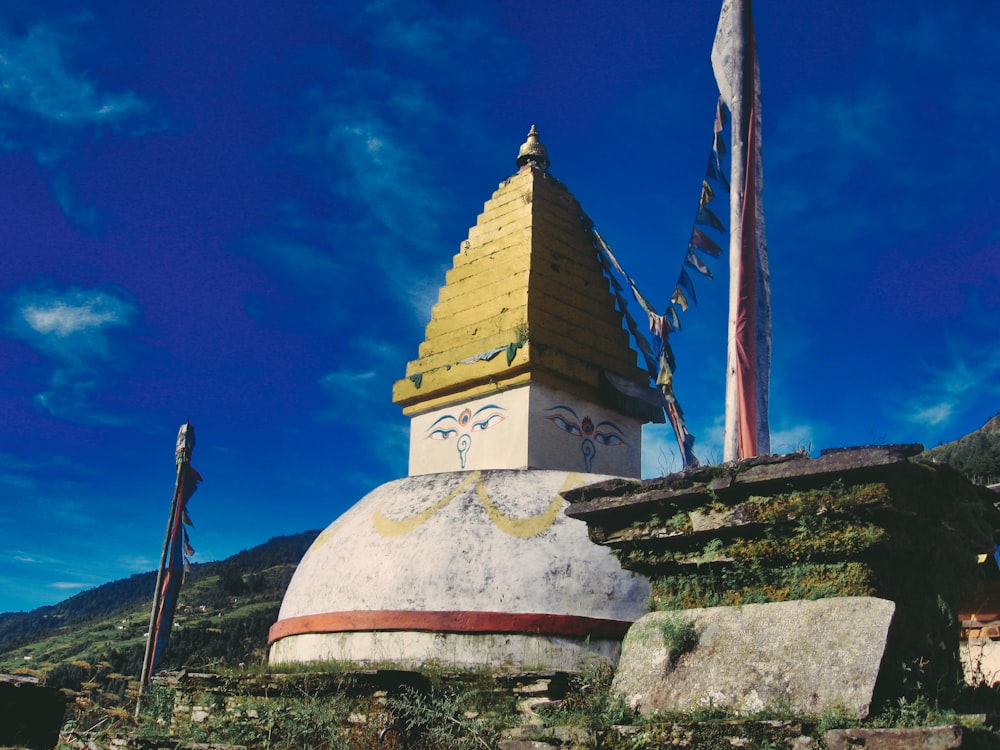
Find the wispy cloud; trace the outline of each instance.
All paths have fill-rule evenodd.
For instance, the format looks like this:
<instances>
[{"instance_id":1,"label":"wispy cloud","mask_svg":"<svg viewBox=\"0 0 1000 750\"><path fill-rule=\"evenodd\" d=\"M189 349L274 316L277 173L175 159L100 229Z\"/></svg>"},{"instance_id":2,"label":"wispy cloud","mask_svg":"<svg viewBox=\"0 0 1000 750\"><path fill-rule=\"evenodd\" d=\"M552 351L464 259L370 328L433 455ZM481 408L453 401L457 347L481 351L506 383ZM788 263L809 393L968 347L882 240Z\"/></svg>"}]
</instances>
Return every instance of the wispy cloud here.
<instances>
[{"instance_id":1,"label":"wispy cloud","mask_svg":"<svg viewBox=\"0 0 1000 750\"><path fill-rule=\"evenodd\" d=\"M150 557L138 555L126 555L117 557L117 562L123 569L132 570L137 570L154 569L156 565L156 561Z\"/></svg>"},{"instance_id":2,"label":"wispy cloud","mask_svg":"<svg viewBox=\"0 0 1000 750\"><path fill-rule=\"evenodd\" d=\"M683 466L675 435L669 423L662 424L647 424L643 426L642 437L642 474L644 478L661 476L681 470ZM694 424L689 417L688 428L694 432L696 440L694 448L695 455L702 464L717 464L722 462L723 426L723 417L720 413L710 424Z\"/></svg>"},{"instance_id":3,"label":"wispy cloud","mask_svg":"<svg viewBox=\"0 0 1000 750\"><path fill-rule=\"evenodd\" d=\"M328 404L317 416L325 422L334 422L350 428L351 433L362 435L366 444L372 447L371 455L384 456L393 469L400 470L406 468L398 459L408 455L408 420L400 417L397 407L391 404L391 386L396 377L398 364L405 359L401 352L393 346L384 342L361 338L351 341L345 361L357 363L358 367L342 367L327 373L320 378L320 385L328 397Z\"/></svg>"},{"instance_id":4,"label":"wispy cloud","mask_svg":"<svg viewBox=\"0 0 1000 750\"><path fill-rule=\"evenodd\" d=\"M28 467L22 466L13 466L6 462L13 457L8 454L0 454L0 462L3 462L4 466L3 470L0 470L0 485L5 485L10 488L27 491L33 490L38 484L37 478L29 471L24 470Z\"/></svg>"},{"instance_id":5,"label":"wispy cloud","mask_svg":"<svg viewBox=\"0 0 1000 750\"><path fill-rule=\"evenodd\" d=\"M479 74L483 67L491 69L503 65L516 68L519 64L518 59L510 59L512 53L517 51L514 42L499 33L497 25L482 10L460 5L450 9L428 2L401 0L377 0L367 6L364 18L379 49L415 68L414 73L424 78L435 75L445 76L471 86L483 85ZM477 55L467 55L475 50Z\"/></svg>"},{"instance_id":6,"label":"wispy cloud","mask_svg":"<svg viewBox=\"0 0 1000 750\"><path fill-rule=\"evenodd\" d=\"M61 456L49 456L25 458L9 452L0 454L0 485L5 486L8 493L15 493L26 500L42 496L51 491L72 493L76 489L81 473L87 473L87 468L79 466ZM0 504L0 518L5 518L21 509L20 503Z\"/></svg>"},{"instance_id":7,"label":"wispy cloud","mask_svg":"<svg viewBox=\"0 0 1000 750\"><path fill-rule=\"evenodd\" d=\"M67 175L59 171L58 165L80 139L104 130L138 133L162 127L151 120L152 107L133 91L106 91L96 78L86 73L75 58L90 54L86 44L94 35L91 26L94 20L90 14L83 13L59 22L38 23L19 35L0 24L0 150L30 152L38 162L51 170L53 195L68 216L81 225L92 225L98 215L93 208L79 204Z\"/></svg>"},{"instance_id":8,"label":"wispy cloud","mask_svg":"<svg viewBox=\"0 0 1000 750\"><path fill-rule=\"evenodd\" d=\"M92 587L96 584L92 582L79 582L57 581L49 584L50 587L61 590L80 590Z\"/></svg>"},{"instance_id":9,"label":"wispy cloud","mask_svg":"<svg viewBox=\"0 0 1000 750\"><path fill-rule=\"evenodd\" d=\"M120 366L112 344L111 329L130 327L138 311L134 302L121 290L71 289L65 292L49 291L24 292L13 298L6 328L14 336L24 341L49 359L53 366L47 389L34 397L38 405L56 416L87 422L115 423L117 418L101 414L91 408L90 400L93 393L104 384L108 372Z\"/></svg>"},{"instance_id":10,"label":"wispy cloud","mask_svg":"<svg viewBox=\"0 0 1000 750\"><path fill-rule=\"evenodd\" d=\"M973 347L970 352L952 353L950 359L942 366L927 369L927 375L919 392L912 394L907 402L898 410L904 422L914 426L935 427L948 424L954 419L965 412L972 400L986 398L993 403L1000 394L1000 353L987 347ZM898 397L893 403L898 405Z\"/></svg>"},{"instance_id":11,"label":"wispy cloud","mask_svg":"<svg viewBox=\"0 0 1000 750\"><path fill-rule=\"evenodd\" d=\"M933 220L940 223L945 215L961 216L967 208L967 174L996 159L1000 149L991 131L1000 112L1000 104L992 93L996 67L994 20L970 18L969 9L926 5L905 18L894 12L882 20L873 12L874 55L865 67L864 78L843 78L842 89L819 96L808 94L791 103L780 117L765 120L765 161L768 171L768 213L781 219L800 218L797 224L805 235L842 243L876 227L918 228ZM983 12L996 18L996 10L983 7ZM927 128L927 122L940 122L940 128ZM872 206L871 195L884 198Z\"/></svg>"},{"instance_id":12,"label":"wispy cloud","mask_svg":"<svg viewBox=\"0 0 1000 750\"><path fill-rule=\"evenodd\" d=\"M384 384L384 381L375 370L361 370L341 369L322 376L320 383L327 392L335 394L338 401L348 401L355 405L375 402L380 400L372 387L376 384Z\"/></svg>"},{"instance_id":13,"label":"wispy cloud","mask_svg":"<svg viewBox=\"0 0 1000 750\"><path fill-rule=\"evenodd\" d=\"M320 378L320 385L330 397L330 408L323 413L326 418L342 419L351 414L361 414L367 407L386 404L392 383L395 378L395 366L404 360L402 353L391 344L366 338L358 338L350 342L346 360L361 365L357 367L343 367L327 373ZM388 370L385 363L393 363L394 369ZM368 417L357 417L362 421L367 421Z\"/></svg>"},{"instance_id":14,"label":"wispy cloud","mask_svg":"<svg viewBox=\"0 0 1000 750\"><path fill-rule=\"evenodd\" d=\"M408 311L414 320L425 320L431 303L423 282L434 274L439 284L439 259L448 260L462 238L453 234L454 227L469 219L451 216L456 202L454 173L461 170L462 159L478 153L489 130L489 118L474 109L484 80L501 87L518 77L523 56L513 54L514 44L476 4L444 8L419 0L412 2L372 1L343 21L350 43L328 51L339 64L317 70L312 87L293 104L305 112L284 140L284 149L298 159L326 202L336 202L335 214L311 212L301 205L254 248L259 255L283 253L282 236L300 236L304 221L330 241L326 250L298 256L299 261L320 261L328 254L325 270L336 264L339 274L321 273L319 279L338 288L363 282L388 302ZM305 265L293 266L282 260L284 273L300 274ZM369 52L357 55L360 46Z\"/></svg>"},{"instance_id":15,"label":"wispy cloud","mask_svg":"<svg viewBox=\"0 0 1000 750\"><path fill-rule=\"evenodd\" d=\"M67 33L45 24L40 24L30 28L22 38L0 28L0 75L5 83L0 88L0 101L6 107L44 121L67 127L78 127L88 125L105 125L116 127L148 112L148 107L134 92L112 93L102 92L95 83L84 75L72 70L65 54L65 49L74 43L74 39Z\"/></svg>"},{"instance_id":16,"label":"wispy cloud","mask_svg":"<svg viewBox=\"0 0 1000 750\"><path fill-rule=\"evenodd\" d=\"M305 285L318 285L327 287L342 278L345 272L344 263L332 257L321 249L308 244L284 240L270 242L259 236L252 243L257 249L260 256L277 269L293 277Z\"/></svg>"},{"instance_id":17,"label":"wispy cloud","mask_svg":"<svg viewBox=\"0 0 1000 750\"><path fill-rule=\"evenodd\" d=\"M813 96L796 101L775 126L775 135L767 142L767 167L780 177L770 182L772 198L769 202L769 211L776 216L829 216L828 207L844 196L846 186L861 173L874 171L873 165L881 163L885 169L885 161L896 150L889 147L894 136L895 106L892 93L872 85L865 91L822 98ZM874 220L869 205L858 205L853 215L845 213L847 207L842 205L830 227L840 237L848 236ZM809 175L809 186L794 183L795 175ZM801 169L802 164L810 164L809 169Z\"/></svg>"},{"instance_id":18,"label":"wispy cloud","mask_svg":"<svg viewBox=\"0 0 1000 750\"><path fill-rule=\"evenodd\" d=\"M32 553L20 551L15 551L9 558L14 562L30 565L48 565L57 561L53 558Z\"/></svg>"}]
</instances>

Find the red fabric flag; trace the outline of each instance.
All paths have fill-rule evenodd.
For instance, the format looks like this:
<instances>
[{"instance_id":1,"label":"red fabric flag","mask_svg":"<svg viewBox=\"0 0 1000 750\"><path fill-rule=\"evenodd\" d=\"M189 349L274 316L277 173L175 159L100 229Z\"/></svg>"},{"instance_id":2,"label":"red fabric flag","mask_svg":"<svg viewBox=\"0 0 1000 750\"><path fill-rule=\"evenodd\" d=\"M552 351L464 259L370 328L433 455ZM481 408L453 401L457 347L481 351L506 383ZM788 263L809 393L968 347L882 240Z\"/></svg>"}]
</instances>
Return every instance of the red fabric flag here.
<instances>
[{"instance_id":1,"label":"red fabric flag","mask_svg":"<svg viewBox=\"0 0 1000 750\"><path fill-rule=\"evenodd\" d=\"M761 198L763 183L760 130L760 79L750 0L724 0L712 52L712 63L721 98L732 114L730 278L729 342L724 449L724 461L770 452L768 397L771 348L771 322L769 276L765 229Z\"/></svg>"}]
</instances>

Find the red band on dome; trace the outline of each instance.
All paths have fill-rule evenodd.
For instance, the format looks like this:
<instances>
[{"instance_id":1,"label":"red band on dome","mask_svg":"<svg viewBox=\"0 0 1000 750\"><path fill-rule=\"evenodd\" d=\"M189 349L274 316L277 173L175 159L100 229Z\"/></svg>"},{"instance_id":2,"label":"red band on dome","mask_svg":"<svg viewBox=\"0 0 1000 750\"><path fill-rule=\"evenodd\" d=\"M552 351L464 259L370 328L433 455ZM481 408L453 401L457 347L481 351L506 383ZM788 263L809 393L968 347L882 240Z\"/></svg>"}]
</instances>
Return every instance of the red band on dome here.
<instances>
[{"instance_id":1,"label":"red band on dome","mask_svg":"<svg viewBox=\"0 0 1000 750\"><path fill-rule=\"evenodd\" d=\"M472 612L466 611L384 611L351 611L306 615L279 620L269 630L268 645L288 636L316 633L358 632L373 631L413 631L472 634L526 634L621 640L633 622L573 615L533 613Z\"/></svg>"}]
</instances>

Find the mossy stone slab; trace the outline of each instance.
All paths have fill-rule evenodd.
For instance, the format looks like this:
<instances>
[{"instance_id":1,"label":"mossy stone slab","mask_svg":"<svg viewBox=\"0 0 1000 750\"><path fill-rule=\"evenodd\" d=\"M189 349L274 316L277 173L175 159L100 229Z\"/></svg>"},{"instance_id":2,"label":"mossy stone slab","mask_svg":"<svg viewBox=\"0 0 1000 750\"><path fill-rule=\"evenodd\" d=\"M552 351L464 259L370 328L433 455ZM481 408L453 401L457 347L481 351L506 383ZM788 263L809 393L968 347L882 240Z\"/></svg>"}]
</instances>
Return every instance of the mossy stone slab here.
<instances>
[{"instance_id":1,"label":"mossy stone slab","mask_svg":"<svg viewBox=\"0 0 1000 750\"><path fill-rule=\"evenodd\" d=\"M796 601L649 613L636 622L625 637L613 688L643 713L682 712L710 708L731 710L735 714L757 714L771 710L802 715L818 715L828 710L842 710L863 719L868 715L895 608L893 601L871 597L846 597L807 601ZM690 623L695 636L686 638L683 652L671 659L672 640L685 623Z\"/></svg>"}]
</instances>

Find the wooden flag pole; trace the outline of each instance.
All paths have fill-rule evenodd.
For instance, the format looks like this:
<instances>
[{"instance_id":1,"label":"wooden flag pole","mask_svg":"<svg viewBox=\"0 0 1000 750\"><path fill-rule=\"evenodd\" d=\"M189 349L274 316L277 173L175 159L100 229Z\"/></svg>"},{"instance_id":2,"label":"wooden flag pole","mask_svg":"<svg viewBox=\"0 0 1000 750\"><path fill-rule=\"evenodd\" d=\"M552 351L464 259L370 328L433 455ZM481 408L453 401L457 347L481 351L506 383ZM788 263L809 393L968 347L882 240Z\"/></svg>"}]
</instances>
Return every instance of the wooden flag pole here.
<instances>
[{"instance_id":1,"label":"wooden flag pole","mask_svg":"<svg viewBox=\"0 0 1000 750\"><path fill-rule=\"evenodd\" d=\"M194 430L188 421L180 427L177 438L175 458L176 462L175 483L165 537L161 554L150 617L137 697L135 716L138 720L142 697L148 687L153 652L152 647L156 636L155 629L157 618L162 600L162 583L171 541L174 519L180 499L183 473L190 460L194 444Z\"/></svg>"}]
</instances>

